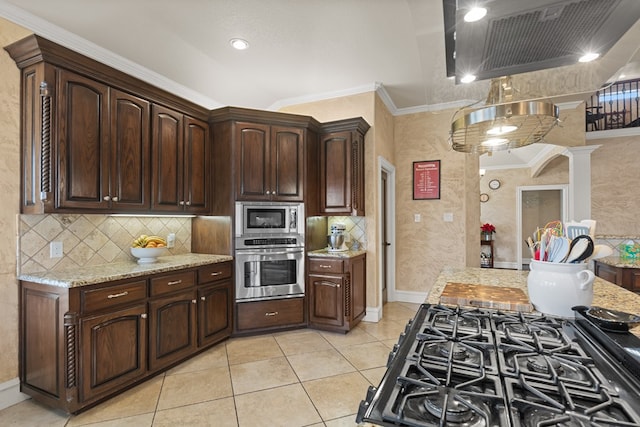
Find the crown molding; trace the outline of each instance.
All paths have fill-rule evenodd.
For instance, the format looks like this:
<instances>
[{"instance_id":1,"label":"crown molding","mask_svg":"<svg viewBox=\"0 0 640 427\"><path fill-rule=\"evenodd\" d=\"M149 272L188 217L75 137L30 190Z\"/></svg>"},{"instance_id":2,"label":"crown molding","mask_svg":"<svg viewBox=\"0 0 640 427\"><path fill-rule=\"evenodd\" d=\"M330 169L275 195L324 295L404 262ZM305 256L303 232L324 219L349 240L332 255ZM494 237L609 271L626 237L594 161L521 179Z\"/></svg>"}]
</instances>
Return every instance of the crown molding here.
<instances>
[{"instance_id":1,"label":"crown molding","mask_svg":"<svg viewBox=\"0 0 640 427\"><path fill-rule=\"evenodd\" d=\"M77 35L40 18L7 2L0 0L0 16L33 32L49 40L132 76L186 99L208 109L221 108L222 104L203 95L162 75L131 61Z\"/></svg>"}]
</instances>

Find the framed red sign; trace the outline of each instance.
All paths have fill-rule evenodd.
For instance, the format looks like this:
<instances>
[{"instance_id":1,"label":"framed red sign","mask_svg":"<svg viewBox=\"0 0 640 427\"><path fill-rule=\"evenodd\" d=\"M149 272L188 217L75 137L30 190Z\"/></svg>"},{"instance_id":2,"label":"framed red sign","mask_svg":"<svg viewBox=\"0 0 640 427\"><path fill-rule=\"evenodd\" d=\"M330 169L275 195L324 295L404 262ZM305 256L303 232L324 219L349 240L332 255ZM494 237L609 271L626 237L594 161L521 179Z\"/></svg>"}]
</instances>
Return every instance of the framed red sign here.
<instances>
[{"instance_id":1,"label":"framed red sign","mask_svg":"<svg viewBox=\"0 0 640 427\"><path fill-rule=\"evenodd\" d=\"M434 160L432 161L425 161L413 162L413 199L417 200L440 199L440 160Z\"/></svg>"}]
</instances>

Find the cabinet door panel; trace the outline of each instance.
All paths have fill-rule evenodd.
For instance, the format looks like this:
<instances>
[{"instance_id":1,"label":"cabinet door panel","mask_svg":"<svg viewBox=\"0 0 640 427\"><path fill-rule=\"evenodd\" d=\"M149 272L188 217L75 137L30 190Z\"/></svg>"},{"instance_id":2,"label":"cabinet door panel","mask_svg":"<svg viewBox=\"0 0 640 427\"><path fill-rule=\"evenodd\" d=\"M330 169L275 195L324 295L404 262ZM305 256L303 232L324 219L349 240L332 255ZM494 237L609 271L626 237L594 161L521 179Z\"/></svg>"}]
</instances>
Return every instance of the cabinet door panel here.
<instances>
[{"instance_id":1,"label":"cabinet door panel","mask_svg":"<svg viewBox=\"0 0 640 427\"><path fill-rule=\"evenodd\" d=\"M195 320L195 291L188 291L169 297L156 299L149 302L150 313L149 326L150 333L149 346L149 370L155 370L176 362L190 355L196 349Z\"/></svg>"},{"instance_id":2,"label":"cabinet door panel","mask_svg":"<svg viewBox=\"0 0 640 427\"><path fill-rule=\"evenodd\" d=\"M321 155L321 187L323 190L321 194L321 208L325 213L340 212L350 212L351 208L351 153L350 132L340 132L329 135L323 139L321 146L323 152Z\"/></svg>"},{"instance_id":3,"label":"cabinet door panel","mask_svg":"<svg viewBox=\"0 0 640 427\"><path fill-rule=\"evenodd\" d=\"M326 276L310 274L309 279L311 292L310 303L310 323L325 324L335 326L343 326L344 320L343 281L341 277Z\"/></svg>"},{"instance_id":4,"label":"cabinet door panel","mask_svg":"<svg viewBox=\"0 0 640 427\"><path fill-rule=\"evenodd\" d=\"M152 210L176 211L180 208L183 195L183 135L182 126L183 118L182 114L158 105L153 105L152 169L153 195Z\"/></svg>"},{"instance_id":5,"label":"cabinet door panel","mask_svg":"<svg viewBox=\"0 0 640 427\"><path fill-rule=\"evenodd\" d=\"M150 172L149 161L150 157L149 128L149 103L142 99L117 90L111 89L111 178L111 184L110 195L116 208L136 209L145 210L149 208L150 184Z\"/></svg>"},{"instance_id":6,"label":"cabinet door panel","mask_svg":"<svg viewBox=\"0 0 640 427\"><path fill-rule=\"evenodd\" d=\"M146 324L144 318L147 307L143 304L124 310L99 316L86 318L80 321L80 328L82 348L81 354L82 366L80 400L83 401L100 396L146 373Z\"/></svg>"},{"instance_id":7,"label":"cabinet door panel","mask_svg":"<svg viewBox=\"0 0 640 427\"><path fill-rule=\"evenodd\" d=\"M109 161L108 140L109 136L108 105L108 87L104 85L65 70L60 70L58 86L58 119L59 127L58 164L58 207L67 208L107 208L110 204L102 198L109 193Z\"/></svg>"},{"instance_id":8,"label":"cabinet door panel","mask_svg":"<svg viewBox=\"0 0 640 427\"><path fill-rule=\"evenodd\" d=\"M230 335L232 330L231 316L232 304L232 289L233 283L228 280L221 283L204 287L198 291L198 346L202 347L220 340Z\"/></svg>"},{"instance_id":9,"label":"cabinet door panel","mask_svg":"<svg viewBox=\"0 0 640 427\"><path fill-rule=\"evenodd\" d=\"M304 148L303 143L304 139L303 130L294 128L273 127L271 138L271 178L270 178L272 194L274 199L285 201L303 201L303 171L304 164L303 160L304 152Z\"/></svg>"},{"instance_id":10,"label":"cabinet door panel","mask_svg":"<svg viewBox=\"0 0 640 427\"><path fill-rule=\"evenodd\" d=\"M271 190L269 187L269 166L270 162L269 149L269 126L265 125L245 123L237 123L236 125L237 175L238 180L237 185L237 200L269 200L270 196L266 192Z\"/></svg>"},{"instance_id":11,"label":"cabinet door panel","mask_svg":"<svg viewBox=\"0 0 640 427\"><path fill-rule=\"evenodd\" d=\"M210 196L209 191L209 163L209 131L208 124L190 117L185 116L185 136L184 195L186 206L186 210L192 212L208 212Z\"/></svg>"}]
</instances>

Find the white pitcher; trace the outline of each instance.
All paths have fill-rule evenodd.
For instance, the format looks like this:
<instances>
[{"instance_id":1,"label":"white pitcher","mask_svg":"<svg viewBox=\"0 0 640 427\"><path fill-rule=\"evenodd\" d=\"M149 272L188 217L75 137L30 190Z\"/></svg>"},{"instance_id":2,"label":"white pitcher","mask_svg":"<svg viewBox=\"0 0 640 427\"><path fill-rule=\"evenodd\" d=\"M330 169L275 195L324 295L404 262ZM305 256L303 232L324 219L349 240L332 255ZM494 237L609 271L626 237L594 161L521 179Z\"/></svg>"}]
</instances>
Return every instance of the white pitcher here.
<instances>
[{"instance_id":1,"label":"white pitcher","mask_svg":"<svg viewBox=\"0 0 640 427\"><path fill-rule=\"evenodd\" d=\"M530 300L536 310L542 313L562 317L574 317L574 313L571 307L579 305L590 306L593 299L593 289L594 273L588 269L587 263L557 263L532 260L530 264L530 272L527 279L528 291Z\"/></svg>"}]
</instances>

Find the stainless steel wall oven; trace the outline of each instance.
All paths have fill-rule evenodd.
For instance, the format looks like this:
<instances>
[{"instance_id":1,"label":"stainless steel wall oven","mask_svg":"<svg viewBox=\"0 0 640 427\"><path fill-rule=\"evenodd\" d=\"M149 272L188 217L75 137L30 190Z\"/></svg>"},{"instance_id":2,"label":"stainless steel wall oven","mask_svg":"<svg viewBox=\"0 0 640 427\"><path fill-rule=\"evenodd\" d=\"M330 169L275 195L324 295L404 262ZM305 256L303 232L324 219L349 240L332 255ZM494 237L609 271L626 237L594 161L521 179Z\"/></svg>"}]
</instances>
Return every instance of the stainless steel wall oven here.
<instances>
[{"instance_id":1,"label":"stainless steel wall oven","mask_svg":"<svg viewBox=\"0 0 640 427\"><path fill-rule=\"evenodd\" d=\"M280 203L237 203L236 208L235 266L236 270L236 301L242 302L299 297L304 295L305 274L304 269L304 210L302 204Z\"/></svg>"}]
</instances>

